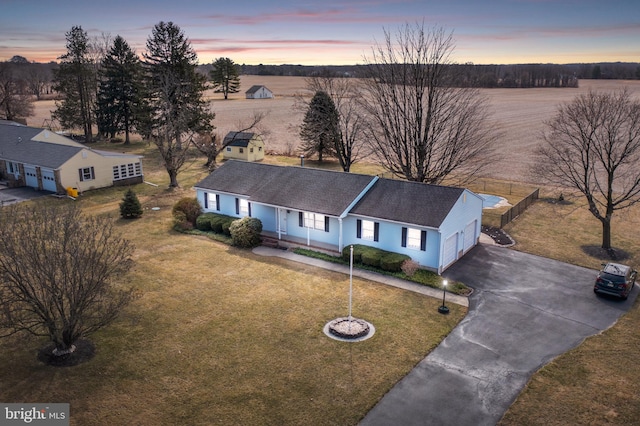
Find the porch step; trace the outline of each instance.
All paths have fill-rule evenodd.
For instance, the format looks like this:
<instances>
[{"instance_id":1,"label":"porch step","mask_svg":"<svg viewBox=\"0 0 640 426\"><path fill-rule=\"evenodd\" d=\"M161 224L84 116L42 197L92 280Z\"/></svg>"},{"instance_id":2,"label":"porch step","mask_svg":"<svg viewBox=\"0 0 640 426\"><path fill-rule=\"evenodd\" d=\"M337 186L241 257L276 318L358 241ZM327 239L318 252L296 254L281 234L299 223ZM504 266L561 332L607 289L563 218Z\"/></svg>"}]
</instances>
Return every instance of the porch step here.
<instances>
[{"instance_id":1,"label":"porch step","mask_svg":"<svg viewBox=\"0 0 640 426\"><path fill-rule=\"evenodd\" d=\"M273 238L262 235L262 244L260 245L272 248L281 248L278 240Z\"/></svg>"}]
</instances>

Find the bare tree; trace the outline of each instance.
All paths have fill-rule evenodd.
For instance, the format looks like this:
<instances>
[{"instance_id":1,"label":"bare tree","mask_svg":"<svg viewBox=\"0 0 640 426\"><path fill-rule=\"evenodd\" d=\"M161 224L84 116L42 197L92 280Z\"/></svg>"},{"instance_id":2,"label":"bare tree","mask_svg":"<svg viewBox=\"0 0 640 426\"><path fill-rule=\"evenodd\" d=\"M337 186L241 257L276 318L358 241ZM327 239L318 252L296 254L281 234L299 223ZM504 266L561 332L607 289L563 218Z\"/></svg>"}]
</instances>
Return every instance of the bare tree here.
<instances>
[{"instance_id":1,"label":"bare tree","mask_svg":"<svg viewBox=\"0 0 640 426\"><path fill-rule=\"evenodd\" d=\"M55 346L51 354L54 358L74 352L76 342L112 322L121 310L132 299L133 289L121 289L115 282L132 266L133 244L117 235L109 219L83 216L78 207L71 205L48 205L38 204L25 207L15 205L3 208L0 218L0 334L5 336L20 332L28 332L38 336L48 337Z\"/></svg>"},{"instance_id":2,"label":"bare tree","mask_svg":"<svg viewBox=\"0 0 640 426\"><path fill-rule=\"evenodd\" d=\"M44 67L40 64L31 64L27 69L25 77L30 92L35 95L37 100L40 100L45 91L45 90L50 83L52 78L50 69Z\"/></svg>"},{"instance_id":3,"label":"bare tree","mask_svg":"<svg viewBox=\"0 0 640 426\"><path fill-rule=\"evenodd\" d=\"M25 80L17 78L14 71L14 64L9 62L0 62L0 117L9 120L15 120L19 118L25 118L33 115L34 108L32 100Z\"/></svg>"},{"instance_id":4,"label":"bare tree","mask_svg":"<svg viewBox=\"0 0 640 426\"><path fill-rule=\"evenodd\" d=\"M193 144L200 153L206 156L206 162L204 166L212 171L217 167L216 159L221 152L228 146L238 139L236 137L245 132L256 130L258 134L263 135L267 133L259 126L268 113L256 111L248 122L238 124L238 129L231 138L224 139L214 132L204 132L199 134L193 138Z\"/></svg>"},{"instance_id":5,"label":"bare tree","mask_svg":"<svg viewBox=\"0 0 640 426\"><path fill-rule=\"evenodd\" d=\"M325 72L306 79L307 89L314 93L322 91L330 95L338 113L338 137L335 141L333 152L345 172L349 172L352 165L366 156L364 140L364 123L363 114L359 105L359 92L356 79L339 77L329 72ZM304 110L308 110L308 105L300 96Z\"/></svg>"},{"instance_id":6,"label":"bare tree","mask_svg":"<svg viewBox=\"0 0 640 426\"><path fill-rule=\"evenodd\" d=\"M460 183L469 180L486 166L495 136L488 120L488 103L476 89L453 87L451 56L455 46L451 35L440 28L425 29L424 24L411 26L407 24L398 31L395 38L385 30L385 43L374 47L371 59L366 59L364 86L362 101L368 118L367 137L373 150L383 167L393 174L412 181L439 183L448 177L455 177Z\"/></svg>"},{"instance_id":7,"label":"bare tree","mask_svg":"<svg viewBox=\"0 0 640 426\"><path fill-rule=\"evenodd\" d=\"M632 99L630 93L627 89L612 93L600 93L591 91L586 94L577 96L571 103L559 107L557 115L547 123L548 130L543 134L544 144L539 150L540 157L533 170L536 176L544 177L554 184L575 189L587 199L590 213L602 223L602 248L613 254L611 243L611 221L615 211L629 208L640 201L640 124L640 102Z\"/></svg>"}]
</instances>

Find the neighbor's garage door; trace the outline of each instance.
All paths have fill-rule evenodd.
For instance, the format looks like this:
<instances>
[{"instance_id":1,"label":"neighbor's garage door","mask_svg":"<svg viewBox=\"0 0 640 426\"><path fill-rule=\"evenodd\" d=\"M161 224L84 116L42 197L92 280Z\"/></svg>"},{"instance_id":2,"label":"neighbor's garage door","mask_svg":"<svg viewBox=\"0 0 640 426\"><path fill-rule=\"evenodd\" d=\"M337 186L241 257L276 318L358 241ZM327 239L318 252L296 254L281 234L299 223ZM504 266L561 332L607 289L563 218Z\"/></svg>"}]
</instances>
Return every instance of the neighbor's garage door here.
<instances>
[{"instance_id":1,"label":"neighbor's garage door","mask_svg":"<svg viewBox=\"0 0 640 426\"><path fill-rule=\"evenodd\" d=\"M477 221L473 221L473 222L469 224L465 227L464 234L464 250L465 252L469 249L474 246L476 239L476 227Z\"/></svg>"},{"instance_id":2,"label":"neighbor's garage door","mask_svg":"<svg viewBox=\"0 0 640 426\"><path fill-rule=\"evenodd\" d=\"M446 267L452 263L456 260L457 248L457 244L458 234L456 233L449 237L445 240L444 249L443 263L443 267Z\"/></svg>"},{"instance_id":3,"label":"neighbor's garage door","mask_svg":"<svg viewBox=\"0 0 640 426\"><path fill-rule=\"evenodd\" d=\"M33 166L29 166L25 165L24 167L26 182L26 186L32 187L37 189L39 188L38 183L37 175L36 172L36 168Z\"/></svg>"},{"instance_id":4,"label":"neighbor's garage door","mask_svg":"<svg viewBox=\"0 0 640 426\"><path fill-rule=\"evenodd\" d=\"M57 192L57 189L55 180L54 171L50 169L41 169L42 181L43 189L48 191Z\"/></svg>"}]
</instances>

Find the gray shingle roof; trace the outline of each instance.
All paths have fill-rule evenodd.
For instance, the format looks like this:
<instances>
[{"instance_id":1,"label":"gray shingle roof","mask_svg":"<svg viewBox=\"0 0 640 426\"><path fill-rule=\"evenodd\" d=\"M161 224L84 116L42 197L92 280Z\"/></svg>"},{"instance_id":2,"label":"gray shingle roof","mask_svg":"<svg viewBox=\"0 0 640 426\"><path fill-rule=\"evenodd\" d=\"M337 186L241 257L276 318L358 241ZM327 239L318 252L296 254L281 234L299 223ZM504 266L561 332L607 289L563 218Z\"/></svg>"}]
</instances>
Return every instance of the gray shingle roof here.
<instances>
[{"instance_id":1,"label":"gray shingle roof","mask_svg":"<svg viewBox=\"0 0 640 426\"><path fill-rule=\"evenodd\" d=\"M285 167L266 164L251 163L229 160L196 185L198 188L246 196L251 201L302 211L314 212L331 216L340 216L349 206L376 177L371 176L299 167Z\"/></svg>"},{"instance_id":2,"label":"gray shingle roof","mask_svg":"<svg viewBox=\"0 0 640 426\"><path fill-rule=\"evenodd\" d=\"M252 85L246 92L246 94L251 94L256 93L259 89L263 87L270 92L271 92L266 86L262 85Z\"/></svg>"},{"instance_id":3,"label":"gray shingle roof","mask_svg":"<svg viewBox=\"0 0 640 426\"><path fill-rule=\"evenodd\" d=\"M227 146L247 147L250 141L256 134L249 132L230 132L224 137L223 144L227 144L230 140L234 140Z\"/></svg>"},{"instance_id":4,"label":"gray shingle roof","mask_svg":"<svg viewBox=\"0 0 640 426\"><path fill-rule=\"evenodd\" d=\"M380 179L354 207L350 213L358 215L435 228L440 226L464 190L463 188L449 187L400 180Z\"/></svg>"},{"instance_id":5,"label":"gray shingle roof","mask_svg":"<svg viewBox=\"0 0 640 426\"><path fill-rule=\"evenodd\" d=\"M51 143L34 141L30 140L45 130L41 129L2 122L0 125L0 158L6 160L54 169L58 168L79 152L83 148L66 145Z\"/></svg>"}]
</instances>

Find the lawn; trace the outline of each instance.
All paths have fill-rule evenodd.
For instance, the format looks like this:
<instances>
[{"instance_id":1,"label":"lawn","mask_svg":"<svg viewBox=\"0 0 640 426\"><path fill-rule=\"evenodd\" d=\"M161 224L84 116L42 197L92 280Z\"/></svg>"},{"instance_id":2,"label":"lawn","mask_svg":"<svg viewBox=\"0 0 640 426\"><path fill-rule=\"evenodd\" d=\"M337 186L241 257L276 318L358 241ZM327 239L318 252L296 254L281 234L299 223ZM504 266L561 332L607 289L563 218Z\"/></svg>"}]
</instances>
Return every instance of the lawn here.
<instances>
[{"instance_id":1,"label":"lawn","mask_svg":"<svg viewBox=\"0 0 640 426\"><path fill-rule=\"evenodd\" d=\"M600 334L587 339L577 348L555 359L536 373L502 420L500 425L552 425L637 424L640 420L640 365L635 361L640 348L640 334L637 330L637 325L640 321L640 307L637 300L631 310L622 317L615 326ZM588 255L583 248L601 245L601 225L589 212L584 201L579 198L570 198L561 203L556 192L541 193L541 199L506 228L516 241L516 249L595 269L607 258ZM618 212L613 217L613 246L627 253L628 258L621 261L640 268L640 205Z\"/></svg>"},{"instance_id":2,"label":"lawn","mask_svg":"<svg viewBox=\"0 0 640 426\"><path fill-rule=\"evenodd\" d=\"M118 229L136 245L134 267L124 285L134 285L140 294L114 324L90 337L96 346L96 356L85 364L65 368L45 366L36 360L36 351L47 342L31 336L15 336L3 340L0 350L0 400L4 402L69 402L72 425L134 424L147 425L170 424L274 424L356 424L378 400L436 346L466 314L466 308L450 304L451 314L445 317L436 312L442 301L354 278L353 315L371 322L377 330L371 339L356 343L337 342L321 332L326 322L348 313L348 276L278 259L260 257L203 237L172 232L171 206L182 196L194 196L193 189L165 190L168 180L158 167L157 154L143 143L130 148L131 152L144 152L145 179L160 186L141 184L135 186L145 212L141 219L128 221L118 219L118 205L126 188L105 189L86 193L79 199L86 213L113 217ZM206 174L199 162L192 162L178 178L186 189ZM70 203L74 201L51 199L47 202Z\"/></svg>"}]
</instances>

